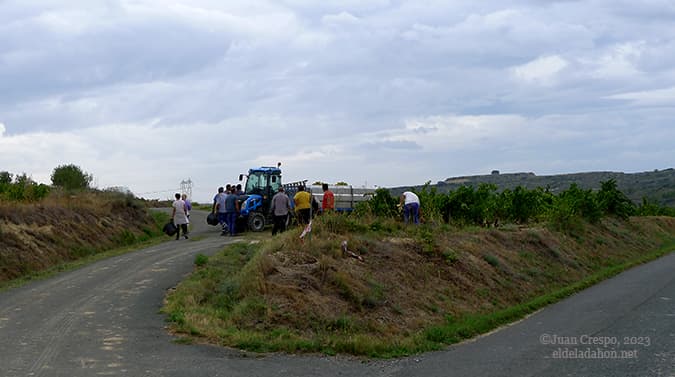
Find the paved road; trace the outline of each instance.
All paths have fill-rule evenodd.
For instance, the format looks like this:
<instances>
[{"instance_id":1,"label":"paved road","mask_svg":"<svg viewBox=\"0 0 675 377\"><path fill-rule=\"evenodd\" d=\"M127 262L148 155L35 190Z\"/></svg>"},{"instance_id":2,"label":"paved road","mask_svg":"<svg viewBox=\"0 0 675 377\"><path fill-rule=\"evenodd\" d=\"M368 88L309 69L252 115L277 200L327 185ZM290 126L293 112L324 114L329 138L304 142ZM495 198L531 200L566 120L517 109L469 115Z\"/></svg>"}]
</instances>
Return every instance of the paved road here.
<instances>
[{"instance_id":1,"label":"paved road","mask_svg":"<svg viewBox=\"0 0 675 377\"><path fill-rule=\"evenodd\" d=\"M0 376L332 376L675 376L675 254L636 268L541 311L519 323L468 343L450 347L446 350L402 359L371 362L345 357L269 355L257 356L223 348L201 345L178 345L166 332L164 318L159 312L165 292L190 273L195 253L211 254L221 249L231 239L218 236L218 229L199 225L193 234L207 236L198 241L171 241L136 252L98 262L86 267L0 294ZM607 336L610 341L643 343L612 346L581 344L601 341ZM197 225L204 222L204 213L194 213L193 220ZM578 356L597 357L579 360Z\"/></svg>"}]
</instances>

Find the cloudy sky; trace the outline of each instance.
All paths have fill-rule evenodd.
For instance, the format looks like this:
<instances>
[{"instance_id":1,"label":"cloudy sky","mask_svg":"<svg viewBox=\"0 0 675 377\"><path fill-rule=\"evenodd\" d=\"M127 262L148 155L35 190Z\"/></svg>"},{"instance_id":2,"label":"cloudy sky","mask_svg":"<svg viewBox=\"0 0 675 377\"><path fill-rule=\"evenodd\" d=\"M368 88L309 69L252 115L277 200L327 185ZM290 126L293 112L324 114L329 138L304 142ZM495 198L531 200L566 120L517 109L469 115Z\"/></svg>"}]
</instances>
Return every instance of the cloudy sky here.
<instances>
[{"instance_id":1,"label":"cloudy sky","mask_svg":"<svg viewBox=\"0 0 675 377\"><path fill-rule=\"evenodd\" d=\"M143 197L168 198L183 179L192 179L194 200L208 201L217 187L233 181L250 167L282 163L285 180L304 179L387 187L435 182L452 176L525 171L543 175L603 170L633 172L675 167L675 2L668 0L602 0L580 1L506 0L464 1L332 0L173 0L0 0L0 171L28 174L46 184L54 167L72 163L94 175L96 187L124 186Z\"/></svg>"}]
</instances>

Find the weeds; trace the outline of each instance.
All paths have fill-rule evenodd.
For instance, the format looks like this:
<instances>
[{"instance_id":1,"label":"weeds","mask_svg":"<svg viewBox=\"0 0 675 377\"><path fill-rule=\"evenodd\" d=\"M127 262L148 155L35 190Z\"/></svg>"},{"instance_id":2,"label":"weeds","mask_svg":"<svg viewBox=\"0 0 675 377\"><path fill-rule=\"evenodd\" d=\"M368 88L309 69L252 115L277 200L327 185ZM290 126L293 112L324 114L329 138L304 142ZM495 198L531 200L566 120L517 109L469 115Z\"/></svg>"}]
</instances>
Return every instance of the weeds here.
<instances>
[{"instance_id":1,"label":"weeds","mask_svg":"<svg viewBox=\"0 0 675 377\"><path fill-rule=\"evenodd\" d=\"M447 262L451 264L456 262L460 259L458 255L454 250L449 248L443 252L443 257Z\"/></svg>"},{"instance_id":2,"label":"weeds","mask_svg":"<svg viewBox=\"0 0 675 377\"><path fill-rule=\"evenodd\" d=\"M196 255L195 258L194 264L197 266L201 267L207 264L208 262L208 256L200 253Z\"/></svg>"},{"instance_id":3,"label":"weeds","mask_svg":"<svg viewBox=\"0 0 675 377\"><path fill-rule=\"evenodd\" d=\"M417 236L422 247L424 252L428 254L434 254L437 248L434 235L430 227L426 226L420 226L418 229Z\"/></svg>"},{"instance_id":4,"label":"weeds","mask_svg":"<svg viewBox=\"0 0 675 377\"><path fill-rule=\"evenodd\" d=\"M137 238L135 234L126 229L123 229L120 234L116 236L116 242L118 245L127 246L131 245L137 242Z\"/></svg>"},{"instance_id":5,"label":"weeds","mask_svg":"<svg viewBox=\"0 0 675 377\"><path fill-rule=\"evenodd\" d=\"M384 287L380 284L373 280L369 279L367 283L368 283L368 291L365 296L362 300L362 304L364 308L373 309L379 307L383 305L385 300Z\"/></svg>"},{"instance_id":6,"label":"weeds","mask_svg":"<svg viewBox=\"0 0 675 377\"><path fill-rule=\"evenodd\" d=\"M485 254L484 256L483 254L483 259L490 265L495 268L499 267L500 263L498 258L493 255L489 254Z\"/></svg>"},{"instance_id":7,"label":"weeds","mask_svg":"<svg viewBox=\"0 0 675 377\"><path fill-rule=\"evenodd\" d=\"M341 296L347 301L359 308L361 307L362 300L358 293L353 288L356 284L352 278L348 275L340 271L336 271L332 276L332 282L337 288Z\"/></svg>"}]
</instances>

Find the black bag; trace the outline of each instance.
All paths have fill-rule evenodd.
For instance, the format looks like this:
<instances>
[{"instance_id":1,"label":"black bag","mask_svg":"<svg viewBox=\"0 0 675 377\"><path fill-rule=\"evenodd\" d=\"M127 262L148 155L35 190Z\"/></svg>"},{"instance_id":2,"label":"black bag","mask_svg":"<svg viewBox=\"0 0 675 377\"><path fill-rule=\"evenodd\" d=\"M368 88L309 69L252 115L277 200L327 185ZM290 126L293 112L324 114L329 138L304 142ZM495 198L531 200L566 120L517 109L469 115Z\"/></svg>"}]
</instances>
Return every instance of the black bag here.
<instances>
[{"instance_id":1,"label":"black bag","mask_svg":"<svg viewBox=\"0 0 675 377\"><path fill-rule=\"evenodd\" d=\"M207 223L207 224L212 225L214 226L219 224L218 217L215 213L213 213L213 212L209 214L206 219Z\"/></svg>"},{"instance_id":2,"label":"black bag","mask_svg":"<svg viewBox=\"0 0 675 377\"><path fill-rule=\"evenodd\" d=\"M170 221L164 226L163 231L163 232L169 236L172 236L176 234L177 233L177 229L173 222L174 221Z\"/></svg>"}]
</instances>

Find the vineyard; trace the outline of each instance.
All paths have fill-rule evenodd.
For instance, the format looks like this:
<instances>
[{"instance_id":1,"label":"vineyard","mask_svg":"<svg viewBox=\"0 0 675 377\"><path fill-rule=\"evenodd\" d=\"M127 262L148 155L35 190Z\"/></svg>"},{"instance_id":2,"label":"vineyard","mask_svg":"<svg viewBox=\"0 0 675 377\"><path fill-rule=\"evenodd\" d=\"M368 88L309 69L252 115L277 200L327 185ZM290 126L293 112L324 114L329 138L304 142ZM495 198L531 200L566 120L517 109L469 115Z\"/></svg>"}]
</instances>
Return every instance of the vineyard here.
<instances>
[{"instance_id":1,"label":"vineyard","mask_svg":"<svg viewBox=\"0 0 675 377\"><path fill-rule=\"evenodd\" d=\"M480 226L497 226L504 224L548 223L558 230L563 230L580 225L581 220L596 224L602 216L616 216L624 220L633 215L644 216L654 216L658 215L675 216L675 208L663 206L645 199L640 205L635 205L623 192L619 191L615 180L602 181L600 190L582 189L575 184L557 194L542 188L528 189L522 186L498 192L496 184L481 184L476 188L469 186L461 186L455 190L443 193L428 184L416 190L421 202L421 213L426 222L435 223L447 223L459 226L475 225ZM372 199L357 208L357 215L368 215L387 218L399 217L398 198L392 196L389 190L378 189Z\"/></svg>"},{"instance_id":2,"label":"vineyard","mask_svg":"<svg viewBox=\"0 0 675 377\"><path fill-rule=\"evenodd\" d=\"M550 175L537 175L533 173L500 173L496 171L492 174L454 177L448 178L433 185L440 192L446 193L464 186L470 186L477 189L480 184L489 184L497 186L500 191L506 189L513 190L520 186L528 189L545 188L549 191L557 194L573 185L585 190L590 189L598 191L601 187L601 182L612 180L616 181L617 188L625 194L634 203L640 203L644 200L666 206L675 207L675 168L664 169L634 173L612 172L607 171L601 172L590 172ZM422 186L400 187L391 189L392 193L397 194L407 189L420 190Z\"/></svg>"}]
</instances>

